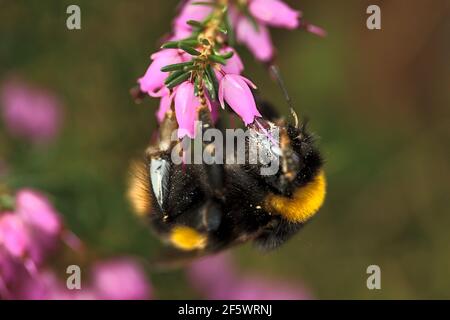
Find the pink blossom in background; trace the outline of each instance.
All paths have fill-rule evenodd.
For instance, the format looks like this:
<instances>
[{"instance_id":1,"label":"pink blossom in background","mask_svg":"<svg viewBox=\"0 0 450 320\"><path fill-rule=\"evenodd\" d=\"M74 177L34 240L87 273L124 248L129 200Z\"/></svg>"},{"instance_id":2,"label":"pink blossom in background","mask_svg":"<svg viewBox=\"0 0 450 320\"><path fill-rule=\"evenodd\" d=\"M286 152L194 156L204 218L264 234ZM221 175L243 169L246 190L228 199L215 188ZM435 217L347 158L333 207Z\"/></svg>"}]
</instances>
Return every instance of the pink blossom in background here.
<instances>
[{"instance_id":1,"label":"pink blossom in background","mask_svg":"<svg viewBox=\"0 0 450 320\"><path fill-rule=\"evenodd\" d=\"M47 258L61 242L65 241L74 250L73 254L79 254L83 247L77 237L73 233L63 229L62 217L43 194L35 190L29 189L21 189L16 194L14 200L14 211L0 211L0 299L17 299L46 300L53 299L64 300L71 299L75 300L96 299L148 299L152 297L152 288L141 266L134 260L130 258L119 258L95 263L86 277L82 271L82 290L69 290L66 285L66 279L59 278L54 271L43 267L47 264Z\"/></svg>"},{"instance_id":2,"label":"pink blossom in background","mask_svg":"<svg viewBox=\"0 0 450 320\"><path fill-rule=\"evenodd\" d=\"M236 31L238 41L247 46L248 48L257 59L264 62L270 61L273 58L275 49L274 48L268 28L262 24L258 24L257 29L247 17L242 16L237 22Z\"/></svg>"},{"instance_id":3,"label":"pink blossom in background","mask_svg":"<svg viewBox=\"0 0 450 320\"><path fill-rule=\"evenodd\" d=\"M274 27L278 27L290 29L296 29L299 25L299 19L301 16L300 12L291 8L286 4L279 0L252 0L249 5L249 10L251 14L261 22Z\"/></svg>"},{"instance_id":4,"label":"pink blossom in background","mask_svg":"<svg viewBox=\"0 0 450 320\"><path fill-rule=\"evenodd\" d=\"M152 287L140 265L133 258L117 258L106 261L99 262L95 264L86 276L82 269L81 289L68 289L64 278L59 278L50 270L43 270L36 275L32 276L26 274L22 276L12 293L13 299L34 300L144 300L152 298Z\"/></svg>"},{"instance_id":5,"label":"pink blossom in background","mask_svg":"<svg viewBox=\"0 0 450 320\"><path fill-rule=\"evenodd\" d=\"M55 209L45 196L36 190L28 189L20 189L16 195L16 212L24 221L41 232L51 236L59 234L61 232L62 226L61 218Z\"/></svg>"},{"instance_id":6,"label":"pink blossom in background","mask_svg":"<svg viewBox=\"0 0 450 320\"><path fill-rule=\"evenodd\" d=\"M243 14L234 8L230 8L229 15L232 22L236 30L237 40L248 47L248 48L257 59L263 62L269 62L274 58L275 50L268 27L275 27L289 29L296 29L302 27L309 32L321 36L325 36L326 32L319 27L310 24L303 21L301 12L293 9L281 0L250 0L248 10L253 18L253 21Z\"/></svg>"},{"instance_id":7,"label":"pink blossom in background","mask_svg":"<svg viewBox=\"0 0 450 320\"><path fill-rule=\"evenodd\" d=\"M232 300L230 299L243 300L308 300L312 298L308 292L299 286L294 286L287 282L279 282L265 279L261 277L245 277L237 283L227 292L223 292L223 299Z\"/></svg>"},{"instance_id":8,"label":"pink blossom in background","mask_svg":"<svg viewBox=\"0 0 450 320\"><path fill-rule=\"evenodd\" d=\"M58 297L63 296L63 291L64 289L63 282L58 280L55 274L47 270L44 270L34 275L26 274L22 275L13 288L13 298L23 300L44 300L58 299Z\"/></svg>"},{"instance_id":9,"label":"pink blossom in background","mask_svg":"<svg viewBox=\"0 0 450 320\"><path fill-rule=\"evenodd\" d=\"M222 253L217 255L206 257L192 263L187 270L188 281L197 291L207 298L213 300L235 300L298 300L311 299L311 295L302 287L291 283L272 280L262 277L241 275L237 273L228 253Z\"/></svg>"},{"instance_id":10,"label":"pink blossom in background","mask_svg":"<svg viewBox=\"0 0 450 320\"><path fill-rule=\"evenodd\" d=\"M18 216L13 213L9 212L3 212L0 216L0 246L13 258L19 258L23 257L29 248L30 244L30 237L27 229L24 223Z\"/></svg>"},{"instance_id":11,"label":"pink blossom in background","mask_svg":"<svg viewBox=\"0 0 450 320\"><path fill-rule=\"evenodd\" d=\"M227 252L207 257L194 261L187 269L187 274L190 285L197 291L210 299L221 299L236 280L236 272L230 256Z\"/></svg>"},{"instance_id":12,"label":"pink blossom in background","mask_svg":"<svg viewBox=\"0 0 450 320\"><path fill-rule=\"evenodd\" d=\"M20 273L15 271L23 268L26 272L34 274L49 254L53 252L59 242L62 229L62 224L59 216L48 201L43 195L36 191L28 189L23 189L18 192L14 200L15 204L15 210L10 212L4 211L0 213L0 274L5 286Z\"/></svg>"},{"instance_id":13,"label":"pink blossom in background","mask_svg":"<svg viewBox=\"0 0 450 320\"><path fill-rule=\"evenodd\" d=\"M45 196L34 190L28 189L23 189L18 191L14 199L15 210L9 212L5 211L0 212L0 278L2 278L2 282L0 286L5 288L15 284L18 280L24 278L24 275L36 275L37 271L49 254L53 252L59 242L62 229L62 223L59 215L51 205Z\"/></svg>"},{"instance_id":14,"label":"pink blossom in background","mask_svg":"<svg viewBox=\"0 0 450 320\"><path fill-rule=\"evenodd\" d=\"M83 278L84 274L82 272L82 278L81 289L68 289L66 283L66 279L60 278L52 271L48 269L43 269L33 275L25 273L18 275L15 283L11 286L12 290L10 290L8 299L23 300L89 300L100 299L92 289L87 285L83 285Z\"/></svg>"},{"instance_id":15,"label":"pink blossom in background","mask_svg":"<svg viewBox=\"0 0 450 320\"><path fill-rule=\"evenodd\" d=\"M41 264L49 253L55 249L60 239L62 231L62 223L60 215L53 207L46 197L38 191L30 189L20 189L16 195L16 214L28 227L29 236L31 239L28 249L28 255L35 264Z\"/></svg>"},{"instance_id":16,"label":"pink blossom in background","mask_svg":"<svg viewBox=\"0 0 450 320\"><path fill-rule=\"evenodd\" d=\"M229 59L227 61L226 65L222 67L222 69L225 73L230 74L241 74L244 69L244 66L242 61L240 57L236 51L232 48L231 47L227 47L223 49L222 49L220 53L223 54L230 53L228 52L233 52L233 56Z\"/></svg>"},{"instance_id":17,"label":"pink blossom in background","mask_svg":"<svg viewBox=\"0 0 450 320\"><path fill-rule=\"evenodd\" d=\"M127 258L122 258L98 263L93 267L92 276L93 281L92 288L96 295L99 299L118 300L140 300L152 298L152 289L141 266L134 260Z\"/></svg>"},{"instance_id":18,"label":"pink blossom in background","mask_svg":"<svg viewBox=\"0 0 450 320\"><path fill-rule=\"evenodd\" d=\"M14 272L16 269L16 264L14 259L12 259L11 255L7 252L5 248L0 247L0 278L4 284L5 284L11 280L14 276ZM1 296L1 290L0 292L0 298ZM0 285L1 287L1 282Z\"/></svg>"},{"instance_id":19,"label":"pink blossom in background","mask_svg":"<svg viewBox=\"0 0 450 320\"><path fill-rule=\"evenodd\" d=\"M214 9L210 6L202 5L197 5L193 4L197 0L187 0L183 6L179 14L174 20L173 26L174 30L174 35L173 40L177 40L185 38L190 36L192 32L192 27L186 23L187 21L192 20L200 21L201 22L205 20L212 11Z\"/></svg>"},{"instance_id":20,"label":"pink blossom in background","mask_svg":"<svg viewBox=\"0 0 450 320\"><path fill-rule=\"evenodd\" d=\"M60 130L62 119L62 114L61 103L58 98L51 93L41 89L33 87L19 80L8 80L1 85L0 92L0 101L1 113L7 129L13 135L17 137L24 138L36 143L47 143L55 138Z\"/></svg>"}]
</instances>

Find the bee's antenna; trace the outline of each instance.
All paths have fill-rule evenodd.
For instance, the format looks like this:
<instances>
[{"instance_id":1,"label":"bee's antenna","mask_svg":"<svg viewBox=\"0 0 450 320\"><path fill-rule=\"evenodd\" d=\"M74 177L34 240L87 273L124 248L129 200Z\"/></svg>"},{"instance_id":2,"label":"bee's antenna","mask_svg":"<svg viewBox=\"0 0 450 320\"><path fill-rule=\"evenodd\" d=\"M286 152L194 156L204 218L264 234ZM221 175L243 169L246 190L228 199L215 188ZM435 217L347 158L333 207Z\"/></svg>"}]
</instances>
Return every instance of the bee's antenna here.
<instances>
[{"instance_id":1,"label":"bee's antenna","mask_svg":"<svg viewBox=\"0 0 450 320\"><path fill-rule=\"evenodd\" d=\"M298 116L295 111L292 105L292 101L289 94L282 77L279 69L277 65L273 64L272 63L269 67L270 72L273 77L274 77L283 93L285 99L290 109L291 115L293 116L295 123L295 127L298 128L299 123Z\"/></svg>"}]
</instances>

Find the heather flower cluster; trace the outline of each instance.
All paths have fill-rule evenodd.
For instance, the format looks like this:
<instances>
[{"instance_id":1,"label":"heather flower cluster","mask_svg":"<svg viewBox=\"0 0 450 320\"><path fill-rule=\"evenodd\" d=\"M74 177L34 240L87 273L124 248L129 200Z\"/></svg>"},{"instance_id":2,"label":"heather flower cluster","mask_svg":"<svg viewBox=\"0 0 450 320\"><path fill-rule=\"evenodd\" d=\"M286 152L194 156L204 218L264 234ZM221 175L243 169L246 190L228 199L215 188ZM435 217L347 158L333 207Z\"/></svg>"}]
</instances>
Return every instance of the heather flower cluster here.
<instances>
[{"instance_id":1,"label":"heather flower cluster","mask_svg":"<svg viewBox=\"0 0 450 320\"><path fill-rule=\"evenodd\" d=\"M64 227L61 217L46 197L40 192L30 189L21 189L13 196L3 191L0 195L0 299L51 300L138 300L153 298L153 289L141 265L134 259L125 257L93 262L86 275L82 273L81 289L68 289L64 272L51 269L49 261L51 256L61 256L61 246L68 247L75 256L82 256L85 249L78 238ZM187 278L191 286L207 299L235 299L242 300L249 299L260 300L281 299L296 300L311 299L310 294L300 286L272 280L254 275L249 276L238 273L228 253L225 253L200 259L191 264L187 270Z\"/></svg>"},{"instance_id":2,"label":"heather flower cluster","mask_svg":"<svg viewBox=\"0 0 450 320\"><path fill-rule=\"evenodd\" d=\"M241 118L245 125L249 125L262 115L259 112L252 92L257 86L241 74L245 67L234 47L236 41L247 46L258 60L269 63L274 59L275 50L267 27L277 27L289 29L303 28L320 36L325 35L323 30L302 20L300 12L291 8L281 0L246 0L242 1L222 0L212 0L208 2L199 2L187 0L173 22L173 31L169 42L162 45L161 50L151 55L151 62L145 74L138 81L141 92L160 99L160 105L156 118L161 122L168 110L174 110L179 127L178 138L186 136L193 138L195 134L194 124L198 117L198 109L203 108L210 110L213 120L217 118L219 106L223 108L229 107Z\"/></svg>"},{"instance_id":3,"label":"heather flower cluster","mask_svg":"<svg viewBox=\"0 0 450 320\"><path fill-rule=\"evenodd\" d=\"M151 55L151 62L146 72L138 81L140 92L161 100L156 119L161 123L169 111L174 111L178 124L178 138L194 138L196 131L194 125L201 108L208 109L214 122L218 117L220 109L232 109L247 127L262 117L252 92L258 87L244 75L244 64L235 48L236 42L245 45L257 60L271 65L276 54L269 28L304 29L321 36L325 35L323 30L304 21L301 13L280 0L212 0L206 1L186 0L172 24L173 29L168 42L164 43L159 51ZM87 259L87 250L75 234L70 231L64 223L61 215L45 195L37 190L25 188L13 193L0 183L0 299L153 299L153 289L142 266L133 258L121 257L107 260ZM0 114L6 130L11 136L39 145L47 144L55 139L61 130L63 114L62 103L55 94L15 78L11 78L0 84ZM198 292L209 299L302 299L309 298L308 293L296 286L253 276L238 274L228 255L224 254L205 258L195 262L188 268L188 279ZM81 289L70 289L67 285L66 263L59 260L67 257L83 266ZM8 163L0 154L0 178L9 177L14 162Z\"/></svg>"},{"instance_id":4,"label":"heather flower cluster","mask_svg":"<svg viewBox=\"0 0 450 320\"><path fill-rule=\"evenodd\" d=\"M57 252L64 243L69 248L76 254L81 254L83 249L78 238L64 227L60 215L45 196L36 190L22 189L12 196L4 191L0 193L0 299L147 299L151 297L151 287L141 267L132 259L124 258L96 263L91 269L90 283L83 283L81 290L69 290L65 279L61 279L47 266L48 258Z\"/></svg>"},{"instance_id":5,"label":"heather flower cluster","mask_svg":"<svg viewBox=\"0 0 450 320\"><path fill-rule=\"evenodd\" d=\"M61 236L63 230L61 220L53 207L43 195L35 191L27 189L23 189L18 191L14 199L4 192L1 199L3 208L0 215L0 270L2 270L3 280L8 280L7 274L8 266L15 262L19 262L26 268L29 273L34 273L42 264L49 253L54 250Z\"/></svg>"},{"instance_id":6,"label":"heather flower cluster","mask_svg":"<svg viewBox=\"0 0 450 320\"><path fill-rule=\"evenodd\" d=\"M251 276L238 273L228 252L213 256L209 256L201 259L191 264L187 271L188 279L191 285L203 296L212 300L306 300L312 298L309 292L299 285L277 281L254 275Z\"/></svg>"},{"instance_id":7,"label":"heather flower cluster","mask_svg":"<svg viewBox=\"0 0 450 320\"><path fill-rule=\"evenodd\" d=\"M139 263L133 259L122 257L106 260L98 260L90 261L81 280L81 289L70 290L66 285L67 276L65 266L60 260L66 256L71 256L71 260L85 263L86 249L81 242L64 224L61 216L46 196L39 191L27 188L21 189L12 194L6 186L2 184L2 180L11 178L10 164L1 155L0 160L0 299L71 299L152 299L152 287ZM23 81L20 77L14 76L4 80L0 86L0 114L5 126L6 132L12 136L29 142L36 145L48 144L57 137L62 125L62 104L54 93Z\"/></svg>"}]
</instances>

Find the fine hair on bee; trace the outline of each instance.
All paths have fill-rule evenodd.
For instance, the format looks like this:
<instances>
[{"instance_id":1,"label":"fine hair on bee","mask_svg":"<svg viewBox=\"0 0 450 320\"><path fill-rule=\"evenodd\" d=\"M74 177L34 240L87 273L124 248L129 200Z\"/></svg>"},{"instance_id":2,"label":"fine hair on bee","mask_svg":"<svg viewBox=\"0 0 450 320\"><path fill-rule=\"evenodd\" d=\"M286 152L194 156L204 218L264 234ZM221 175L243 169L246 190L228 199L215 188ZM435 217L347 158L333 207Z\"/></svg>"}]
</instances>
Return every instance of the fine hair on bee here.
<instances>
[{"instance_id":1,"label":"fine hair on bee","mask_svg":"<svg viewBox=\"0 0 450 320\"><path fill-rule=\"evenodd\" d=\"M260 249L269 250L279 247L300 230L315 214L323 204L326 188L322 157L314 144L314 138L308 131L305 124L301 124L295 112L291 108L294 124L287 123L268 102L257 102L263 117L248 126L248 130L260 135L268 128L277 128L279 132L279 141L276 149L279 160L279 170L274 175L261 175L261 164L246 163L242 164L217 163L209 164L175 164L171 159L171 152L175 145L171 138L171 133L178 127L173 110L168 111L158 130L158 140L148 147L143 160L133 163L128 196L135 212L149 221L151 227L159 238L173 247L180 257L194 257L217 252L236 245L251 241ZM199 116L203 130L215 127L207 108L199 108ZM212 142L204 142L204 152L215 152ZM255 135L251 135L246 139L254 139Z\"/></svg>"}]
</instances>

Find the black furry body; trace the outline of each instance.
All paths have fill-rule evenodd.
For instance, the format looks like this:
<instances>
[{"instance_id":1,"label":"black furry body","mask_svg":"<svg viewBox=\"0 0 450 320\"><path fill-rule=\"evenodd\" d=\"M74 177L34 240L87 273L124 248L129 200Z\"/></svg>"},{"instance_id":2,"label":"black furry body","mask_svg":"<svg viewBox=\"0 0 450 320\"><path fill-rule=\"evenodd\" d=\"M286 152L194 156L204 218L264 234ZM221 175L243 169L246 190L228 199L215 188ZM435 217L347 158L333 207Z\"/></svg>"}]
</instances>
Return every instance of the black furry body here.
<instances>
[{"instance_id":1,"label":"black furry body","mask_svg":"<svg viewBox=\"0 0 450 320\"><path fill-rule=\"evenodd\" d=\"M286 241L305 224L286 220L282 215L271 212L264 206L268 193L291 197L294 191L310 182L322 166L321 156L314 146L312 137L302 128L287 126L286 130L292 149L298 160L298 166L292 181L286 182L281 171L276 176L260 176L260 165L239 164L210 165L186 164L176 165L171 162L169 152L157 154L157 159L165 163L163 172L165 184L161 186L164 191L151 189L152 211L148 214L152 227L161 238L167 238L174 227L181 225L189 227L207 236L207 245L200 251L204 253L220 251L225 248L252 240L261 249L274 249ZM155 155L149 155L145 162L150 186L152 177L151 163L155 160ZM155 201L160 194L164 194L160 201Z\"/></svg>"}]
</instances>

